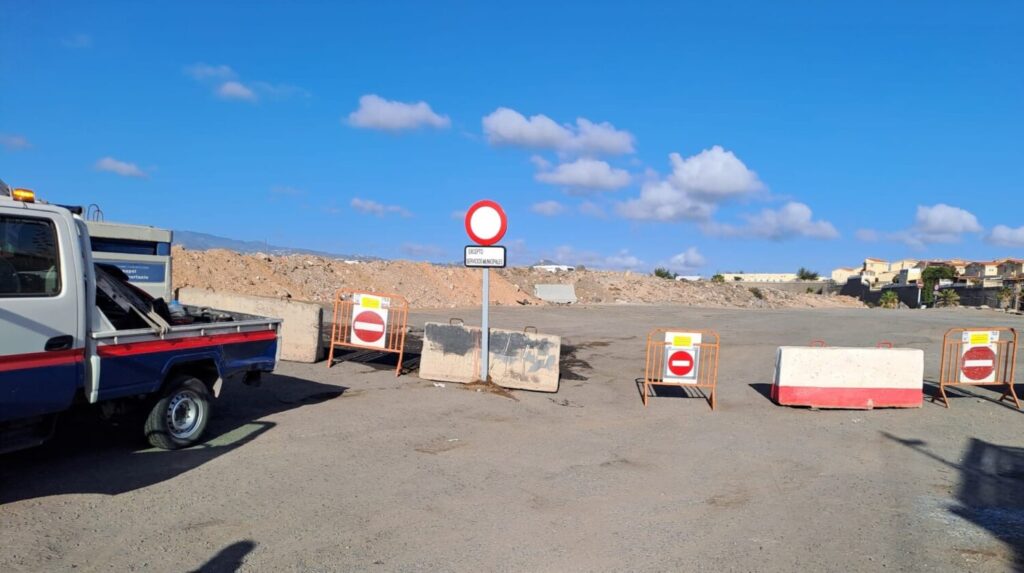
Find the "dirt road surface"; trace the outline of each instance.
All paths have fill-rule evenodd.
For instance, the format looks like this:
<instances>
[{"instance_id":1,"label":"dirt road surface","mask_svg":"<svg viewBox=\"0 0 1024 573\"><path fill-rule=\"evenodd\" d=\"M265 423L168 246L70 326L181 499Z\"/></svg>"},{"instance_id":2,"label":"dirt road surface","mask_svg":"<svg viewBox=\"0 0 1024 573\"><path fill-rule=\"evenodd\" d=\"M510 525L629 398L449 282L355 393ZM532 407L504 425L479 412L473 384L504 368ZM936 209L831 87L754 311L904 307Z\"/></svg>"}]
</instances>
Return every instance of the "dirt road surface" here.
<instances>
[{"instance_id":1,"label":"dirt road surface","mask_svg":"<svg viewBox=\"0 0 1024 573\"><path fill-rule=\"evenodd\" d=\"M492 311L492 326L514 329L529 324L565 337L561 390L556 394L513 392L513 398L420 380L415 373L396 378L387 363L285 364L258 389L235 384L226 387L203 446L173 453L146 449L134 434L87 421L65 424L49 446L0 457L0 571L710 571L1012 571L1024 564L1024 414L994 401L1000 393L982 388L952 400L951 410L927 402L918 410L818 411L777 407L766 398L776 346L824 339L831 345L873 346L880 339L926 351L926 379L936 379L940 336L948 326L1019 324L1019 318L988 311L891 311L860 309L774 310L753 311L621 305L589 308L509 307ZM719 410L713 413L702 399L663 394L644 409L635 382L643 368L643 337L652 326L715 328L723 337ZM413 315L410 325L460 314L471 325L479 310Z\"/></svg>"}]
</instances>

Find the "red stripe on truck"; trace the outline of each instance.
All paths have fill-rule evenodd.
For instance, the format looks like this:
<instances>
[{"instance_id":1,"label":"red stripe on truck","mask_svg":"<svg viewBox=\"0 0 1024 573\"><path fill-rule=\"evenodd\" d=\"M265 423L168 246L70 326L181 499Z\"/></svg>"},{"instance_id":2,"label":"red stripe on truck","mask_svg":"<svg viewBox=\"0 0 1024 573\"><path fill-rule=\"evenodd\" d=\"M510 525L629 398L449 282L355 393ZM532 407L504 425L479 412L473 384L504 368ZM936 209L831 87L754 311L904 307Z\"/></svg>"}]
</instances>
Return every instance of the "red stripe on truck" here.
<instances>
[{"instance_id":1,"label":"red stripe on truck","mask_svg":"<svg viewBox=\"0 0 1024 573\"><path fill-rule=\"evenodd\" d=\"M73 364L84 360L84 348L77 349L21 354L16 355L0 356L0 372Z\"/></svg>"},{"instance_id":2,"label":"red stripe on truck","mask_svg":"<svg viewBox=\"0 0 1024 573\"><path fill-rule=\"evenodd\" d=\"M213 335L161 340L99 346L96 351L100 357L119 357L160 352L201 348L222 345L275 340L278 334L272 330L259 331Z\"/></svg>"}]
</instances>

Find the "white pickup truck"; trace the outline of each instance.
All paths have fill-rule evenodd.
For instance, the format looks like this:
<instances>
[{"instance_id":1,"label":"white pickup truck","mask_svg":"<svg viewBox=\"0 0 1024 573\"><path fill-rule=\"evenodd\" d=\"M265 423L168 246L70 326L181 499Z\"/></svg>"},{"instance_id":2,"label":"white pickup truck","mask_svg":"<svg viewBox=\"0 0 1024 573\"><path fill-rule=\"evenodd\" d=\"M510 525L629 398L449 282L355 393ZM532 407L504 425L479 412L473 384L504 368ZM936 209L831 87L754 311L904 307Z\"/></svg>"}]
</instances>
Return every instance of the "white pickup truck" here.
<instances>
[{"instance_id":1,"label":"white pickup truck","mask_svg":"<svg viewBox=\"0 0 1024 573\"><path fill-rule=\"evenodd\" d=\"M278 357L280 320L176 305L173 312L162 299L154 299L129 283L117 267L94 264L87 227L78 208L38 203L30 191L9 188L0 180L0 453L40 444L52 434L59 414L77 405L95 405L105 417L143 409L142 431L153 446L169 449L189 446L199 441L210 417L212 397L218 396L224 380L238 376L249 382L257 382L261 373L273 371Z\"/></svg>"}]
</instances>

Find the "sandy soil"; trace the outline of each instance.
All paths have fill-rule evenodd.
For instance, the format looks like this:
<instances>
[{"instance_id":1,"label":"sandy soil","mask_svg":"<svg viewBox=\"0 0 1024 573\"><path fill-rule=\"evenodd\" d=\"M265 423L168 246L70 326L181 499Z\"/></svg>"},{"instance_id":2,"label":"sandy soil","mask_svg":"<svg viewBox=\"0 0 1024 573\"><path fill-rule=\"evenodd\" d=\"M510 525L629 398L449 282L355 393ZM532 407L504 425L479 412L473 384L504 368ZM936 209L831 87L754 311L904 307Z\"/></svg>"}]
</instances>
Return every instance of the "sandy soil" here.
<instances>
[{"instance_id":1,"label":"sandy soil","mask_svg":"<svg viewBox=\"0 0 1024 573\"><path fill-rule=\"evenodd\" d=\"M400 294L408 299L412 308L458 308L480 304L481 274L478 270L403 261L380 261L351 264L335 259L303 255L275 256L256 254L247 255L225 250L193 251L175 247L173 254L174 287L195 287L262 296L286 297L329 304L338 288L366 289L371 291ZM587 271L553 273L522 268L511 268L492 273L491 288L492 305L507 306L545 304L534 296L534 284L574 284L580 303L675 303L693 306L739 308L818 308L863 306L860 302L847 297L789 293L762 287L757 292L740 285L675 281L629 272Z\"/></svg>"}]
</instances>

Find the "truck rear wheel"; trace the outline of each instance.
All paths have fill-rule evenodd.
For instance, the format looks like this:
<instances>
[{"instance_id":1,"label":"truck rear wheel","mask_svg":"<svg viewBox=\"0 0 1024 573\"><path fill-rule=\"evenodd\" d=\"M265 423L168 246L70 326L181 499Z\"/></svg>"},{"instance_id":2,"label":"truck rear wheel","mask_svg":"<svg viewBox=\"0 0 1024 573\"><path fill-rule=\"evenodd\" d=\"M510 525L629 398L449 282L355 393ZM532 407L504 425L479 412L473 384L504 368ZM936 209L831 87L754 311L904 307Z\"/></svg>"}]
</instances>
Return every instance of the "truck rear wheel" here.
<instances>
[{"instance_id":1,"label":"truck rear wheel","mask_svg":"<svg viewBox=\"0 0 1024 573\"><path fill-rule=\"evenodd\" d=\"M161 449L177 449L195 445L203 435L211 413L209 391L203 382L191 376L183 375L172 380L166 392L154 405L146 419L145 434L150 444Z\"/></svg>"}]
</instances>

